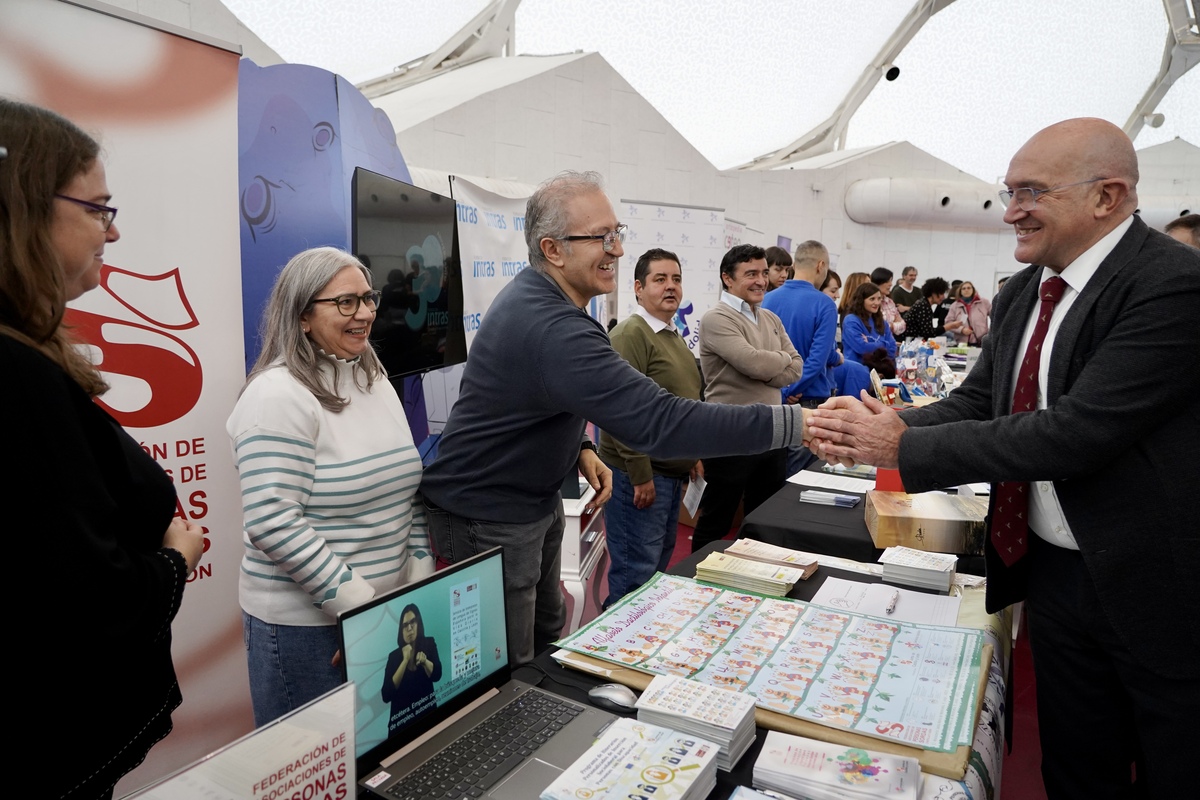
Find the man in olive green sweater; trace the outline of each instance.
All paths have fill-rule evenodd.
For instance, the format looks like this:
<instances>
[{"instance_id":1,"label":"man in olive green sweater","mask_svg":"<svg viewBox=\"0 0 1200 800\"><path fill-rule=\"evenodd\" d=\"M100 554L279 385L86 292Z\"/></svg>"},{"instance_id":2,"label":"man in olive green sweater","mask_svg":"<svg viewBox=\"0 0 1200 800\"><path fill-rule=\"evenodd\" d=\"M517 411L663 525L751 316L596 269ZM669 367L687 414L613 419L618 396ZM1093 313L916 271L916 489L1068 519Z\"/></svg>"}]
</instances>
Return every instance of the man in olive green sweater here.
<instances>
[{"instance_id":1,"label":"man in olive green sweater","mask_svg":"<svg viewBox=\"0 0 1200 800\"><path fill-rule=\"evenodd\" d=\"M656 459L631 449L602 430L598 455L613 471L613 495L605 510L607 545L610 556L606 607L647 581L658 570L665 570L673 553L685 477L703 475L702 463L694 459ZM673 395L699 401L701 394L701 382L697 362L673 323L682 298L682 272L677 255L657 247L644 253L637 261L634 273L634 289L639 305L633 314L610 331L612 346L631 365Z\"/></svg>"},{"instance_id":2,"label":"man in olive green sweater","mask_svg":"<svg viewBox=\"0 0 1200 800\"><path fill-rule=\"evenodd\" d=\"M790 340L778 315L759 307L765 293L766 275L765 251L761 247L745 244L730 249L721 260L720 275L724 289L720 302L706 313L700 323L699 348L707 403L780 405L780 389L800 379L804 362ZM692 552L727 535L742 497L747 514L782 487L786 478L786 447L752 455L709 458L705 461L707 483L692 543Z\"/></svg>"}]
</instances>

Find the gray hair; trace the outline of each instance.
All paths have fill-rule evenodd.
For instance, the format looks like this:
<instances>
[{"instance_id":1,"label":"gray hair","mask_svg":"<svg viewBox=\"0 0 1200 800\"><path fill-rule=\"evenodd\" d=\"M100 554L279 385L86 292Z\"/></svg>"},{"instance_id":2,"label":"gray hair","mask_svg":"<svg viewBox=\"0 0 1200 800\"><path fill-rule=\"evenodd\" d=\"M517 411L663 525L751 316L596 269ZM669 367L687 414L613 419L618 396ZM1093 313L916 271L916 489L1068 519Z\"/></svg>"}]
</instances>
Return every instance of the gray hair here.
<instances>
[{"instance_id":1,"label":"gray hair","mask_svg":"<svg viewBox=\"0 0 1200 800\"><path fill-rule=\"evenodd\" d=\"M796 246L794 260L797 268L810 269L815 268L818 261L824 260L828 262L829 254L827 248L821 242L814 240L807 240Z\"/></svg>"},{"instance_id":2,"label":"gray hair","mask_svg":"<svg viewBox=\"0 0 1200 800\"><path fill-rule=\"evenodd\" d=\"M293 377L311 392L325 409L338 413L351 402L339 394L337 373L321 369L323 356L302 329L301 316L312 307L312 302L337 274L348 265L358 268L370 283L372 274L355 256L333 247L318 247L298 253L284 266L273 287L261 324L262 349L247 381L247 385L264 371L282 363ZM367 388L386 373L374 349L369 346L352 367L356 383L362 377Z\"/></svg>"},{"instance_id":3,"label":"gray hair","mask_svg":"<svg viewBox=\"0 0 1200 800\"><path fill-rule=\"evenodd\" d=\"M546 273L547 262L539 244L545 238L560 239L568 234L567 227L569 222L567 210L568 201L579 195L595 191L603 192L603 178L599 173L592 171L585 172L565 171L540 184L527 202L525 217L525 237L529 253L530 265L540 273Z\"/></svg>"}]
</instances>

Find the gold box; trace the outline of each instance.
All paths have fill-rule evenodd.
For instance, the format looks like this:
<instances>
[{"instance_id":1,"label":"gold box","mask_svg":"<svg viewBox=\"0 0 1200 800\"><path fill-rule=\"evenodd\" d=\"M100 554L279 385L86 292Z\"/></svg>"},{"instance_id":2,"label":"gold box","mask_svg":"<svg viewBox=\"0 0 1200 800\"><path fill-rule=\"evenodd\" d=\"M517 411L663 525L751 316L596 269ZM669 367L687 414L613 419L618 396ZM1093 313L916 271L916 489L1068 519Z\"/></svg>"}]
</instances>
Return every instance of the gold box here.
<instances>
[{"instance_id":1,"label":"gold box","mask_svg":"<svg viewBox=\"0 0 1200 800\"><path fill-rule=\"evenodd\" d=\"M986 537L985 524L988 507L988 497L969 497L932 492L917 494L873 490L866 493L865 519L875 547L904 546L925 551L982 556Z\"/></svg>"}]
</instances>

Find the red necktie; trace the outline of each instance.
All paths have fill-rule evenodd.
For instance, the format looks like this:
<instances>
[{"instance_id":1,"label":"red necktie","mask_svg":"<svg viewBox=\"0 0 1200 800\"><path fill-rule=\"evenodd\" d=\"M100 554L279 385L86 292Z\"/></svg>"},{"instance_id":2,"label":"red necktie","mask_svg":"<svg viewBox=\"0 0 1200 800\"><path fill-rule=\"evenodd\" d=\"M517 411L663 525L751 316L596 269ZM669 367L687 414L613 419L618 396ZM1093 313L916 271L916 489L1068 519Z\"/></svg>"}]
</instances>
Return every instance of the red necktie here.
<instances>
[{"instance_id":1,"label":"red necktie","mask_svg":"<svg viewBox=\"0 0 1200 800\"><path fill-rule=\"evenodd\" d=\"M1011 566L1024 556L1028 549L1028 483L1021 481L1005 481L998 485L990 535L992 544L1006 566ZM1013 414L1028 412L1037 410L1041 353L1055 304L1060 300L1067 286L1062 278L1053 275L1040 286L1041 302L1035 327L1022 361L1014 391L1012 409Z\"/></svg>"}]
</instances>

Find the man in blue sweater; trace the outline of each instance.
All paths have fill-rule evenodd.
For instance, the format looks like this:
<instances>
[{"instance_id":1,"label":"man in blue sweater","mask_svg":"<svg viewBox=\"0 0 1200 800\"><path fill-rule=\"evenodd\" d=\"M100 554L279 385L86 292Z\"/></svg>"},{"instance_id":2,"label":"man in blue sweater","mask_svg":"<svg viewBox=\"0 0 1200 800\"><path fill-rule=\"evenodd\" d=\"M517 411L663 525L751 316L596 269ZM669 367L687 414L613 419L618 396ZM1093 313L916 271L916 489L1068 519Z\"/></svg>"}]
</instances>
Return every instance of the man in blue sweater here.
<instances>
[{"instance_id":1,"label":"man in blue sweater","mask_svg":"<svg viewBox=\"0 0 1200 800\"><path fill-rule=\"evenodd\" d=\"M577 467L597 492L594 503L601 506L611 494L611 472L598 457L584 427L589 419L635 450L663 459L755 453L801 443L805 427L800 407L707 404L670 395L628 364L612 347L603 326L583 310L590 298L614 291L623 231L595 173L563 173L541 185L528 202L524 227L532 264L497 295L475 338L463 376L459 398L452 409L435 460L424 472L421 490L428 512L431 542L439 558L452 563L497 545L505 547L505 584L510 662L524 663L560 636L566 612L559 584L559 560L564 522L559 488Z\"/></svg>"},{"instance_id":2,"label":"man in blue sweater","mask_svg":"<svg viewBox=\"0 0 1200 800\"><path fill-rule=\"evenodd\" d=\"M827 295L819 290L829 271L829 256L827 248L819 241L809 240L797 246L793 263L794 279L786 281L778 290L766 295L761 305L780 318L789 337L804 361L802 378L782 390L784 402L814 409L834 394L833 368L842 363L842 356L836 345L836 337L838 318L836 303ZM806 448L796 447L788 451L787 475L795 474L816 458Z\"/></svg>"}]
</instances>

